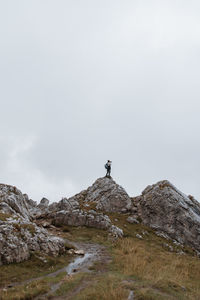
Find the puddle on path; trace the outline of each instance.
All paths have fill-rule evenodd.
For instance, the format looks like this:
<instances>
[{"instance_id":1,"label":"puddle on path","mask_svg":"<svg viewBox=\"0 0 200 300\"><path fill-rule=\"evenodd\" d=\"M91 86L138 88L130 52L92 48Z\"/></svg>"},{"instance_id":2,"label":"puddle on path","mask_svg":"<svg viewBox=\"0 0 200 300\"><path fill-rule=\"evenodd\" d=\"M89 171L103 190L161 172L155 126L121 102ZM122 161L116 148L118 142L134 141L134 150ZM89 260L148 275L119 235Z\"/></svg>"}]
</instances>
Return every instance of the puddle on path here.
<instances>
[{"instance_id":1,"label":"puddle on path","mask_svg":"<svg viewBox=\"0 0 200 300\"><path fill-rule=\"evenodd\" d=\"M78 257L66 267L66 271L68 275L70 275L74 273L75 272L80 271L80 269L84 268L86 264L87 265L88 265L88 261L92 259L91 258L95 255L91 253L85 253L84 256L80 256Z\"/></svg>"}]
</instances>

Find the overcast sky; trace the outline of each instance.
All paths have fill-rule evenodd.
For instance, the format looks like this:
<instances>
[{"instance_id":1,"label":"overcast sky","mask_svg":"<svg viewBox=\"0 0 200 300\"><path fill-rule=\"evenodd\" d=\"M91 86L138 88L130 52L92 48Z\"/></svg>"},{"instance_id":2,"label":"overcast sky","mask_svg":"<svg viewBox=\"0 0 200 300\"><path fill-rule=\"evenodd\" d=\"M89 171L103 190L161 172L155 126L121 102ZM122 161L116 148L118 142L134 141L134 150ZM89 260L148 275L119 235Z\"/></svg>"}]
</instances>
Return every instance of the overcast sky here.
<instances>
[{"instance_id":1,"label":"overcast sky","mask_svg":"<svg viewBox=\"0 0 200 300\"><path fill-rule=\"evenodd\" d=\"M148 185L167 178L182 191L200 200L200 186L199 182L200 166L200 1L190 0L154 0L83 0L0 0L0 172L0 182L15 185L32 198L38 201L44 196L53 201L58 201L64 196L71 196L92 184L97 178L105 175L104 165L107 159L113 160L112 176L132 196L138 195Z\"/></svg>"}]
</instances>

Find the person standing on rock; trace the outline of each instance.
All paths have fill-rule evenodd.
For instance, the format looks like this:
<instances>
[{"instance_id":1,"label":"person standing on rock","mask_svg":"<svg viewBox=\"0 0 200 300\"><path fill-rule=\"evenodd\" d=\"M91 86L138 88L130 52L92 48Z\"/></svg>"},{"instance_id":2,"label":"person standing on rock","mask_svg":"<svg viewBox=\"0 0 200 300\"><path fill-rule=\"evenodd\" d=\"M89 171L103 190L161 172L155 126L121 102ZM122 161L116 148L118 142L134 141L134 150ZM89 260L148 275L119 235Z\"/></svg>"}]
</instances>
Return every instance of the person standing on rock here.
<instances>
[{"instance_id":1,"label":"person standing on rock","mask_svg":"<svg viewBox=\"0 0 200 300\"><path fill-rule=\"evenodd\" d=\"M106 171L107 169L106 177L110 177L108 178L112 177L110 176L111 172L111 167L112 161L108 160L106 164L105 165Z\"/></svg>"}]
</instances>

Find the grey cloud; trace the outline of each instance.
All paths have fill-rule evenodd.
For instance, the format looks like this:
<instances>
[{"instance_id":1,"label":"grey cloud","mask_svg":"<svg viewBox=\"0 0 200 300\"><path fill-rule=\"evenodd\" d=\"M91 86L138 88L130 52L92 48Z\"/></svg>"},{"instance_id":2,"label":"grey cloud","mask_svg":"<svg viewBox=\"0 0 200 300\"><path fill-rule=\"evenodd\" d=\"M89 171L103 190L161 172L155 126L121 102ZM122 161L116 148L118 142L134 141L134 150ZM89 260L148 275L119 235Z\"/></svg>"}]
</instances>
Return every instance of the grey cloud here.
<instances>
[{"instance_id":1,"label":"grey cloud","mask_svg":"<svg viewBox=\"0 0 200 300\"><path fill-rule=\"evenodd\" d=\"M113 160L113 177L126 188L130 195L138 195L146 185L165 178L169 179L183 191L193 194L198 200L200 192L198 181L200 164L199 153L199 115L200 111L199 96L200 62L199 58L200 42L199 1L167 1L166 3L158 1L71 1L9 1L0 3L0 34L1 38L0 57L0 80L1 84L0 97L1 116L0 121L1 128L0 151L1 181L16 185L32 197L38 200L44 195L52 200L58 200L63 195L69 196L88 186L98 177L104 175L104 162L108 159Z\"/></svg>"}]
</instances>

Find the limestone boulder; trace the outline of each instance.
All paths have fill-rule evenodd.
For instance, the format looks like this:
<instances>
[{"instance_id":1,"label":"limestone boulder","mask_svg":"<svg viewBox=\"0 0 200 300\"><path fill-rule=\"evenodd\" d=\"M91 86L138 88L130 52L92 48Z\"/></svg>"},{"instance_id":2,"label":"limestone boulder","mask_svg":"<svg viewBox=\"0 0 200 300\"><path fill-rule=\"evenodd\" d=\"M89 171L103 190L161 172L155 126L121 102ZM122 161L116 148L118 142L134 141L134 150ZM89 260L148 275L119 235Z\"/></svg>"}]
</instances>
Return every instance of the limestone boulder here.
<instances>
[{"instance_id":1,"label":"limestone boulder","mask_svg":"<svg viewBox=\"0 0 200 300\"><path fill-rule=\"evenodd\" d=\"M76 209L76 210L69 211L65 210L59 211L54 214L54 219L53 221L54 225L59 226L63 225L76 226L82 226L91 227L99 229L107 230L112 233L116 236L118 237L122 237L123 235L123 231L117 227L112 225L110 218L106 215L102 213L97 213L96 211L92 210L88 211L84 211L80 209Z\"/></svg>"},{"instance_id":2,"label":"limestone boulder","mask_svg":"<svg viewBox=\"0 0 200 300\"><path fill-rule=\"evenodd\" d=\"M173 185L169 181L165 180L157 183L153 185L149 186L143 191L141 196L136 198L135 199L135 203L133 204L137 206L139 216L142 220L144 224L150 226L158 231L166 233L170 238L174 239L183 244L189 245L200 252L200 203L191 196L187 196L181 192Z\"/></svg>"}]
</instances>

